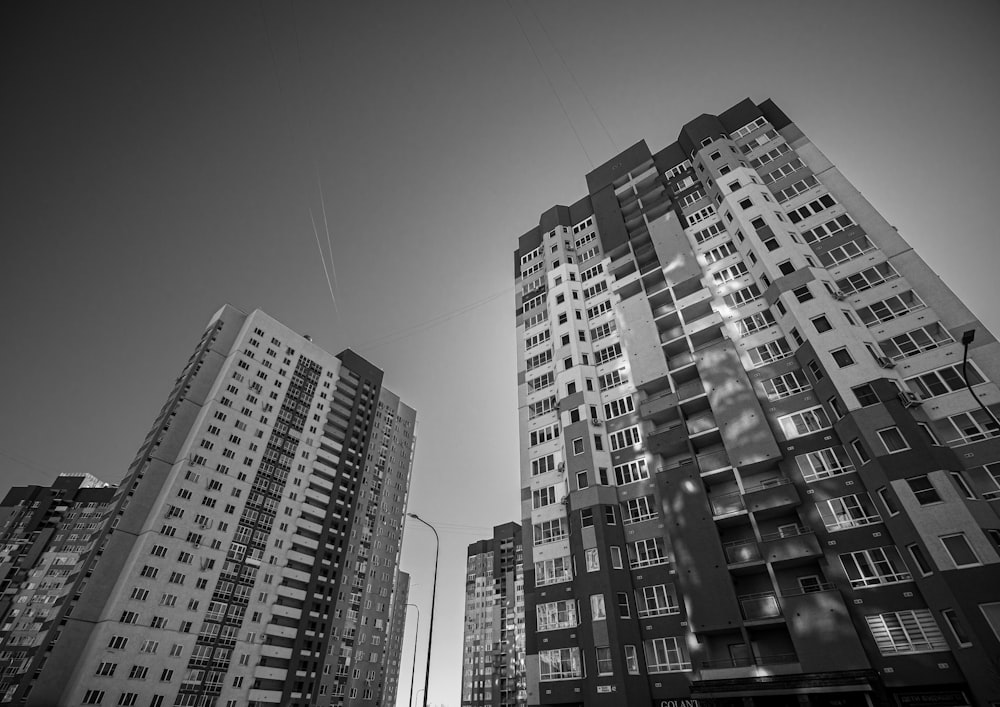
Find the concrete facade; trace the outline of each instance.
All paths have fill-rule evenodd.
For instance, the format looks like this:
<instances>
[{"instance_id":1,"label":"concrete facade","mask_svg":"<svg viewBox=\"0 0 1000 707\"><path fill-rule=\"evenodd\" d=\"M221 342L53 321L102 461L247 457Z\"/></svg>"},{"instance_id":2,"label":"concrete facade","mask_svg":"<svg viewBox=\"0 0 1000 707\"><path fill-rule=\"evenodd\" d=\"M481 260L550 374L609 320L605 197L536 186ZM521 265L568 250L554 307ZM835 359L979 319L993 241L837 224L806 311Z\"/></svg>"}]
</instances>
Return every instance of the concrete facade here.
<instances>
[{"instance_id":1,"label":"concrete facade","mask_svg":"<svg viewBox=\"0 0 1000 707\"><path fill-rule=\"evenodd\" d=\"M382 386L382 372L349 350L335 357L258 310L247 314L226 305L211 320L124 478L116 487L62 602L22 679L5 687L7 702L41 706L94 704L220 707L279 705L383 705L395 681L389 640L400 544L413 453L415 412Z\"/></svg>"},{"instance_id":2,"label":"concrete facade","mask_svg":"<svg viewBox=\"0 0 1000 707\"><path fill-rule=\"evenodd\" d=\"M494 527L493 538L472 543L468 549L467 563L462 681L462 707L521 707L526 704L526 688L524 631L523 554L521 527L514 522Z\"/></svg>"},{"instance_id":3,"label":"concrete facade","mask_svg":"<svg viewBox=\"0 0 1000 707\"><path fill-rule=\"evenodd\" d=\"M718 115L701 115L682 127L676 143L654 153L641 141L586 175L588 194L571 207L553 206L518 241L515 265L527 641L528 705L570 705L982 705L1000 703L996 656L1000 654L1000 395L1000 347L988 331L774 102L745 100ZM962 333L975 328L966 375L978 402L964 386Z\"/></svg>"}]
</instances>

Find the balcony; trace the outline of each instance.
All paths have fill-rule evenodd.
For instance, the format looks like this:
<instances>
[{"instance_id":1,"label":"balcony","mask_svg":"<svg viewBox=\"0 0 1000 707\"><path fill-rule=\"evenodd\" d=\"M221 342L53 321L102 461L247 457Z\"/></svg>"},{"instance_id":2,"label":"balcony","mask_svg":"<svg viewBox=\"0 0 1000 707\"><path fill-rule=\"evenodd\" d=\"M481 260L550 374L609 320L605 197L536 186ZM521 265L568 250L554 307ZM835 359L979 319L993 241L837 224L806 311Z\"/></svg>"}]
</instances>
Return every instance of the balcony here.
<instances>
[{"instance_id":1,"label":"balcony","mask_svg":"<svg viewBox=\"0 0 1000 707\"><path fill-rule=\"evenodd\" d=\"M787 477L770 479L750 488L745 489L745 498L747 509L759 516L769 511L789 508L799 505L801 501L798 490Z\"/></svg>"},{"instance_id":2,"label":"balcony","mask_svg":"<svg viewBox=\"0 0 1000 707\"><path fill-rule=\"evenodd\" d=\"M689 351L684 351L682 352L670 357L667 362L669 370L673 371L694 364L694 359L693 354Z\"/></svg>"},{"instance_id":3,"label":"balcony","mask_svg":"<svg viewBox=\"0 0 1000 707\"><path fill-rule=\"evenodd\" d=\"M761 549L764 559L773 564L790 564L822 556L822 551L815 535L811 529L803 526L796 526L783 529L779 532L762 535L761 540Z\"/></svg>"},{"instance_id":4,"label":"balcony","mask_svg":"<svg viewBox=\"0 0 1000 707\"><path fill-rule=\"evenodd\" d=\"M709 497L709 502L712 508L714 518L718 518L735 514L740 513L746 509L742 496L738 491Z\"/></svg>"},{"instance_id":5,"label":"balcony","mask_svg":"<svg viewBox=\"0 0 1000 707\"><path fill-rule=\"evenodd\" d=\"M714 415L709 412L688 417L685 422L689 435L693 436L707 432L718 428ZM700 382L697 382L700 388Z\"/></svg>"},{"instance_id":6,"label":"balcony","mask_svg":"<svg viewBox=\"0 0 1000 707\"><path fill-rule=\"evenodd\" d=\"M731 464L728 455L724 450L716 451L697 455L697 461L700 472L704 474L726 469L731 468Z\"/></svg>"},{"instance_id":7,"label":"balcony","mask_svg":"<svg viewBox=\"0 0 1000 707\"><path fill-rule=\"evenodd\" d=\"M772 592L757 593L738 597L743 618L746 622L769 620L781 617L781 609L776 595Z\"/></svg>"},{"instance_id":8,"label":"balcony","mask_svg":"<svg viewBox=\"0 0 1000 707\"><path fill-rule=\"evenodd\" d=\"M700 378L681 384L677 389L677 398L679 402L699 396L705 395L704 386Z\"/></svg>"},{"instance_id":9,"label":"balcony","mask_svg":"<svg viewBox=\"0 0 1000 707\"><path fill-rule=\"evenodd\" d=\"M743 539L724 543L723 547L729 566L740 565L761 562L761 551L755 539Z\"/></svg>"}]
</instances>

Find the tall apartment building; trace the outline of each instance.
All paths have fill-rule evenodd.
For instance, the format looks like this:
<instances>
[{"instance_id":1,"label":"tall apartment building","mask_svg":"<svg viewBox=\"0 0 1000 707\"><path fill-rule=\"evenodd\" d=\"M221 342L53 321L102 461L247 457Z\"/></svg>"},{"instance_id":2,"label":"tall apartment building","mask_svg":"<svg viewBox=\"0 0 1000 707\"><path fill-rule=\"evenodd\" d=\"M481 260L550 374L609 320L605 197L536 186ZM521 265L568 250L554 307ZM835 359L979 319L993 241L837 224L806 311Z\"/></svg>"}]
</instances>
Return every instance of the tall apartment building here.
<instances>
[{"instance_id":1,"label":"tall apartment building","mask_svg":"<svg viewBox=\"0 0 1000 707\"><path fill-rule=\"evenodd\" d=\"M386 707L393 707L396 703L400 675L399 675L405 629L406 616L409 593L410 575L397 569L397 575L393 596L387 645L386 680L382 704Z\"/></svg>"},{"instance_id":2,"label":"tall apartment building","mask_svg":"<svg viewBox=\"0 0 1000 707\"><path fill-rule=\"evenodd\" d=\"M335 357L258 310L248 315L226 305L211 320L117 489L77 489L72 505L52 492L24 496L9 517L36 517L45 503L64 517L33 530L28 520L6 523L39 544L49 532L49 546L21 552L5 534L7 555L29 578L16 591L55 594L27 650L19 651L17 669L3 675L3 701L16 704L236 707L246 705L384 705L386 687L396 679L388 670L395 583L414 441L415 412L382 386L382 371L349 350ZM33 599L24 605L4 603L3 661L14 661L11 631L24 630ZM65 536L70 517L82 503L90 514L87 537ZM80 540L70 553L58 542ZM15 621L10 606L22 609Z\"/></svg>"},{"instance_id":3,"label":"tall apartment building","mask_svg":"<svg viewBox=\"0 0 1000 707\"><path fill-rule=\"evenodd\" d=\"M0 503L0 700L8 701L21 682L27 679L32 661L62 604L67 601L75 580L84 567L83 561L107 523L107 512L118 490L89 475L60 475L50 487L32 486L11 489Z\"/></svg>"},{"instance_id":4,"label":"tall apartment building","mask_svg":"<svg viewBox=\"0 0 1000 707\"><path fill-rule=\"evenodd\" d=\"M672 705L688 699L715 705L994 705L1000 702L1000 424L1000 345L884 219L772 101L743 101L719 115L700 115L682 128L676 142L653 154L641 141L586 175L588 194L569 207L554 206L519 240L515 258L523 520L532 540L524 543L529 705ZM967 373L971 394L963 378L963 332L975 330Z\"/></svg>"},{"instance_id":5,"label":"tall apartment building","mask_svg":"<svg viewBox=\"0 0 1000 707\"><path fill-rule=\"evenodd\" d=\"M494 537L468 545L462 683L462 707L518 707L527 704L525 661L525 636L522 527L513 522L494 527Z\"/></svg>"}]
</instances>

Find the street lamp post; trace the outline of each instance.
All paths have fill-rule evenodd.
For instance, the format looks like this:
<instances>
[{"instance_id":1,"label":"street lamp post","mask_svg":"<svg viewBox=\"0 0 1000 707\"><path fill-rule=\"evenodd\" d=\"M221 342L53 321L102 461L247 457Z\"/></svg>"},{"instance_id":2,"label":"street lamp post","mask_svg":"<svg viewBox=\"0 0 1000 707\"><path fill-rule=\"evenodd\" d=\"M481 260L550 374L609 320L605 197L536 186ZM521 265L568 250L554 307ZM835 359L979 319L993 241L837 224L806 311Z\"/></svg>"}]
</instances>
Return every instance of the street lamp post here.
<instances>
[{"instance_id":1,"label":"street lamp post","mask_svg":"<svg viewBox=\"0 0 1000 707\"><path fill-rule=\"evenodd\" d=\"M419 628L420 614L419 607L415 604L409 603L405 606L415 608L417 611L417 619L414 640L414 647L411 672L411 684L409 694L409 700L411 707L412 707L414 694L413 690L415 685L415 671L417 656L419 633Z\"/></svg>"},{"instance_id":2,"label":"street lamp post","mask_svg":"<svg viewBox=\"0 0 1000 707\"><path fill-rule=\"evenodd\" d=\"M436 539L434 573L432 589L432 599L431 612L429 626L428 649L427 662L426 666L423 705L427 707L429 682L431 664L432 644L434 621L436 593L436 584L438 568L439 544L439 538L437 530L429 523L413 513L409 513L406 515L422 523L432 530Z\"/></svg>"},{"instance_id":3,"label":"street lamp post","mask_svg":"<svg viewBox=\"0 0 1000 707\"><path fill-rule=\"evenodd\" d=\"M979 406L997 426L1000 430L1000 420L988 409L974 392L970 383L967 373L968 354L969 346L973 341L975 336L975 330L971 329L964 332L962 338L962 342L964 349L962 367L962 374L966 387L972 396L974 400Z\"/></svg>"}]
</instances>

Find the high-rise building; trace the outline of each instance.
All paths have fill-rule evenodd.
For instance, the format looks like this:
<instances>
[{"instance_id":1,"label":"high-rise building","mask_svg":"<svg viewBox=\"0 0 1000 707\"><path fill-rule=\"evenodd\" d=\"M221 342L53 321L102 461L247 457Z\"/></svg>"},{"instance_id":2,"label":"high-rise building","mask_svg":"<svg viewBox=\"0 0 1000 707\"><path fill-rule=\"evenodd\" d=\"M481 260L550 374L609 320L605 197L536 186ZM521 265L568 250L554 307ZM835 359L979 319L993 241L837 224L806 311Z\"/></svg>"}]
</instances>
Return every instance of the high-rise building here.
<instances>
[{"instance_id":1,"label":"high-rise building","mask_svg":"<svg viewBox=\"0 0 1000 707\"><path fill-rule=\"evenodd\" d=\"M493 538L469 544L467 562L462 682L462 707L518 707L527 704L525 654L522 527L512 522L494 527Z\"/></svg>"},{"instance_id":2,"label":"high-rise building","mask_svg":"<svg viewBox=\"0 0 1000 707\"><path fill-rule=\"evenodd\" d=\"M247 705L384 705L389 676L388 638L414 440L415 412L382 386L383 372L348 349L335 357L258 310L248 315L226 305L211 320L118 488L62 490L62 478L49 490L16 493L3 538L6 556L27 578L14 587L8 570L3 603L3 662L19 661L2 676L4 702L31 705L112 705L233 707ZM28 534L29 550L11 534ZM33 618L34 636L24 633Z\"/></svg>"},{"instance_id":3,"label":"high-rise building","mask_svg":"<svg viewBox=\"0 0 1000 707\"><path fill-rule=\"evenodd\" d=\"M396 703L399 681L399 674L405 629L410 577L408 573L397 570L397 575L390 614L390 623L387 644L386 682L382 704L386 707L393 707Z\"/></svg>"},{"instance_id":4,"label":"high-rise building","mask_svg":"<svg viewBox=\"0 0 1000 707\"><path fill-rule=\"evenodd\" d=\"M676 142L654 153L641 141L587 174L587 195L569 207L554 206L519 240L515 261L527 640L528 703L551 705L672 705L686 699L714 705L997 704L1000 699L1000 515L1000 347L992 335L775 103L745 100L718 115L701 115L682 127ZM975 331L964 365L965 331Z\"/></svg>"},{"instance_id":5,"label":"high-rise building","mask_svg":"<svg viewBox=\"0 0 1000 707\"><path fill-rule=\"evenodd\" d=\"M90 475L60 475L50 487L32 486L11 489L0 503L0 700L7 702L20 683L28 679L29 669L44 639L55 625L54 618L64 604L84 566L83 562L97 537L107 525L107 512L117 493L116 489Z\"/></svg>"}]
</instances>

